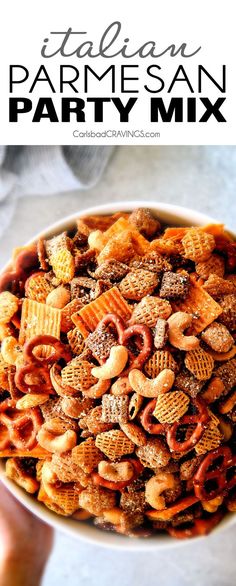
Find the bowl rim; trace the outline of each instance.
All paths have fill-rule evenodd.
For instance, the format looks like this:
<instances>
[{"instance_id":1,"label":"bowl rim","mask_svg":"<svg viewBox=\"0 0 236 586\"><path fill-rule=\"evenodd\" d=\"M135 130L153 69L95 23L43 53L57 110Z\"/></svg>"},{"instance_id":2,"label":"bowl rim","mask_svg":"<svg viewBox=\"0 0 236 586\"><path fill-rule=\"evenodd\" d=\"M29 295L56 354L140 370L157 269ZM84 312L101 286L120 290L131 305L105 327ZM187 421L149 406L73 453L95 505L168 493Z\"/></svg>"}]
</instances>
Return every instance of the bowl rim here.
<instances>
[{"instance_id":1,"label":"bowl rim","mask_svg":"<svg viewBox=\"0 0 236 586\"><path fill-rule=\"evenodd\" d=\"M91 544L111 549L131 551L151 551L193 544L197 541L203 540L207 537L200 537L183 540L173 539L166 535L155 535L147 539L138 538L128 539L124 536L100 530L86 522L73 520L67 517L61 517L48 509L27 493L12 481L6 477L3 463L0 458L0 478L3 483L17 499L28 509L39 518L61 532ZM124 211L131 211L136 208L143 207L151 209L161 220L171 224L191 226L208 224L221 222L204 213L185 207L156 201L140 200L131 200L124 202L118 202L92 206L73 213L51 224L39 232L25 244L28 245L34 243L41 237L49 237L56 235L59 231L68 230L75 225L76 219L84 216L108 214ZM213 531L211 535L221 532L236 523L236 515L229 513ZM5 271L12 264L9 260L0 271ZM226 229L233 235L232 231Z\"/></svg>"}]
</instances>

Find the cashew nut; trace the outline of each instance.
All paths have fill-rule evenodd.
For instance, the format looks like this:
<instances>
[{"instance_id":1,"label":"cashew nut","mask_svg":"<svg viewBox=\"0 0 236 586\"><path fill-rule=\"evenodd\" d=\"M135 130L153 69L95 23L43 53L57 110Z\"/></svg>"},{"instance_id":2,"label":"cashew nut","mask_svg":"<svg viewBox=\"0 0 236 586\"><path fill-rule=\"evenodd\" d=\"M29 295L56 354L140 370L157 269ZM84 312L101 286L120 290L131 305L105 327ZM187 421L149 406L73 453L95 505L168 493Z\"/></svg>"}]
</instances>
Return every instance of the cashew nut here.
<instances>
[{"instance_id":1,"label":"cashew nut","mask_svg":"<svg viewBox=\"0 0 236 586\"><path fill-rule=\"evenodd\" d=\"M236 403L236 389L231 395L231 396L227 398L220 404L219 408L219 412L222 414L228 414L234 407Z\"/></svg>"},{"instance_id":2,"label":"cashew nut","mask_svg":"<svg viewBox=\"0 0 236 586\"><path fill-rule=\"evenodd\" d=\"M220 420L219 427L219 428L223 436L223 441L228 442L232 436L233 432L233 426L229 419L226 421L223 417L219 417L219 422Z\"/></svg>"},{"instance_id":3,"label":"cashew nut","mask_svg":"<svg viewBox=\"0 0 236 586\"><path fill-rule=\"evenodd\" d=\"M129 381L134 391L140 395L144 397L151 398L156 398L159 394L168 392L172 387L174 382L175 376L174 372L170 369L164 369L153 379L148 379L141 371L137 369L132 369L129 374Z\"/></svg>"},{"instance_id":4,"label":"cashew nut","mask_svg":"<svg viewBox=\"0 0 236 586\"><path fill-rule=\"evenodd\" d=\"M106 461L100 461L98 465L98 472L101 477L109 481L115 482L124 481L129 481L132 477L134 472L133 467L131 463L127 461L115 463L113 463Z\"/></svg>"},{"instance_id":5,"label":"cashew nut","mask_svg":"<svg viewBox=\"0 0 236 586\"><path fill-rule=\"evenodd\" d=\"M1 343L4 339L5 338L12 335L13 331L14 331L11 325L12 324L8 324L0 323L0 341Z\"/></svg>"},{"instance_id":6,"label":"cashew nut","mask_svg":"<svg viewBox=\"0 0 236 586\"><path fill-rule=\"evenodd\" d=\"M56 483L58 480L58 478L56 474L52 469L51 464L52 463L46 460L43 464L41 471L41 478L46 490L47 485L56 484Z\"/></svg>"},{"instance_id":7,"label":"cashew nut","mask_svg":"<svg viewBox=\"0 0 236 586\"><path fill-rule=\"evenodd\" d=\"M37 439L39 444L45 449L50 452L55 452L60 454L72 449L76 446L77 440L77 436L74 430L68 430L61 434L57 435L52 431L47 428L47 424L45 422L42 426L37 435Z\"/></svg>"},{"instance_id":8,"label":"cashew nut","mask_svg":"<svg viewBox=\"0 0 236 586\"><path fill-rule=\"evenodd\" d=\"M21 349L16 339L12 336L7 336L9 337L4 338L1 345L1 353L3 358L5 362L12 365L16 365L17 360L21 353Z\"/></svg>"},{"instance_id":9,"label":"cashew nut","mask_svg":"<svg viewBox=\"0 0 236 586\"><path fill-rule=\"evenodd\" d=\"M135 445L140 446L144 446L147 442L146 434L145 433L143 429L134 423L133 422L125 423L121 423L120 421L120 427L125 434Z\"/></svg>"},{"instance_id":10,"label":"cashew nut","mask_svg":"<svg viewBox=\"0 0 236 586\"><path fill-rule=\"evenodd\" d=\"M199 346L200 340L195 336L185 336L183 333L185 329L191 325L192 321L192 316L185 312L180 312L175 313L170 316L168 320L169 330L168 334L170 343L175 347L181 350L185 350L186 351L195 349Z\"/></svg>"},{"instance_id":11,"label":"cashew nut","mask_svg":"<svg viewBox=\"0 0 236 586\"><path fill-rule=\"evenodd\" d=\"M39 486L39 482L34 478L25 472L18 462L17 458L9 458L6 462L6 469L5 467L6 476L11 479L28 493L33 494L38 490Z\"/></svg>"},{"instance_id":12,"label":"cashew nut","mask_svg":"<svg viewBox=\"0 0 236 586\"><path fill-rule=\"evenodd\" d=\"M138 393L134 393L131 398L129 404L129 419L131 420L135 419L141 408L144 400L142 396L137 394Z\"/></svg>"},{"instance_id":13,"label":"cashew nut","mask_svg":"<svg viewBox=\"0 0 236 586\"><path fill-rule=\"evenodd\" d=\"M125 514L125 512L121 509L117 507L114 507L114 508L106 510L104 510L102 514L104 521L116 526L116 525L120 525L120 524L124 518Z\"/></svg>"},{"instance_id":14,"label":"cashew nut","mask_svg":"<svg viewBox=\"0 0 236 586\"><path fill-rule=\"evenodd\" d=\"M46 300L46 304L52 307L60 309L64 308L70 301L70 293L64 286L60 286L50 291L50 292L47 296Z\"/></svg>"},{"instance_id":15,"label":"cashew nut","mask_svg":"<svg viewBox=\"0 0 236 586\"><path fill-rule=\"evenodd\" d=\"M17 410L22 410L32 408L42 404L48 401L49 397L49 395L32 393L33 394L27 394L23 396L17 401L16 406Z\"/></svg>"},{"instance_id":16,"label":"cashew nut","mask_svg":"<svg viewBox=\"0 0 236 586\"><path fill-rule=\"evenodd\" d=\"M83 395L87 398L95 399L99 398L109 389L110 385L110 380L106 380L100 379L100 380L89 388L85 390L83 390Z\"/></svg>"},{"instance_id":17,"label":"cashew nut","mask_svg":"<svg viewBox=\"0 0 236 586\"><path fill-rule=\"evenodd\" d=\"M216 512L218 508L222 503L224 498L222 495L219 495L213 499L206 501L201 501L201 504L204 510L210 513L212 513Z\"/></svg>"},{"instance_id":18,"label":"cashew nut","mask_svg":"<svg viewBox=\"0 0 236 586\"><path fill-rule=\"evenodd\" d=\"M158 510L162 510L166 508L165 498L161 495L165 490L174 489L176 481L174 475L171 473L161 472L156 475L150 478L150 480L146 483L145 492L145 499L153 508Z\"/></svg>"},{"instance_id":19,"label":"cashew nut","mask_svg":"<svg viewBox=\"0 0 236 586\"><path fill-rule=\"evenodd\" d=\"M8 291L4 291L0 293L0 322L4 324L5 324L9 323L16 312L17 312L19 304L19 299L14 295Z\"/></svg>"},{"instance_id":20,"label":"cashew nut","mask_svg":"<svg viewBox=\"0 0 236 586\"><path fill-rule=\"evenodd\" d=\"M111 390L111 394L115 396L119 396L126 395L132 392L132 388L130 384L129 383L128 377L124 376L117 379L112 385Z\"/></svg>"},{"instance_id":21,"label":"cashew nut","mask_svg":"<svg viewBox=\"0 0 236 586\"><path fill-rule=\"evenodd\" d=\"M41 483L47 495L47 497L51 498L53 502L55 495L55 490L57 490L57 488L58 478L56 474L52 469L51 464L52 463L46 460L43 464L41 471Z\"/></svg>"},{"instance_id":22,"label":"cashew nut","mask_svg":"<svg viewBox=\"0 0 236 586\"><path fill-rule=\"evenodd\" d=\"M88 242L89 248L94 249L100 252L103 248L105 244L104 237L104 235L101 230L95 230L90 233L88 237Z\"/></svg>"},{"instance_id":23,"label":"cashew nut","mask_svg":"<svg viewBox=\"0 0 236 586\"><path fill-rule=\"evenodd\" d=\"M111 348L109 357L105 363L101 366L92 368L91 372L93 376L99 379L105 380L110 379L119 375L123 371L128 359L128 350L124 347L126 346L118 345Z\"/></svg>"}]
</instances>

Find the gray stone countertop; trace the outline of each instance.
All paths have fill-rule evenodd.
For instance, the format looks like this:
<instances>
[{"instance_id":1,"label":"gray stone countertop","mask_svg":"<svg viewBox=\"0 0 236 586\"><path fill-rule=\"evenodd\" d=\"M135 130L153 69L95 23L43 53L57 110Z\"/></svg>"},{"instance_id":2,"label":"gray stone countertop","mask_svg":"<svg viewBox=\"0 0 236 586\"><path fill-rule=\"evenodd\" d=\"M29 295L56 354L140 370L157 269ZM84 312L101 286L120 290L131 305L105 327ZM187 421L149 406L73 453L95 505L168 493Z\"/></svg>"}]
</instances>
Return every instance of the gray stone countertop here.
<instances>
[{"instance_id":1,"label":"gray stone countertop","mask_svg":"<svg viewBox=\"0 0 236 586\"><path fill-rule=\"evenodd\" d=\"M41 197L24 197L18 200L17 207L9 228L0 241L0 261L1 265L9 258L12 248L25 242L37 232L58 219L86 207L106 202L133 199L146 199L184 205L204 212L227 224L231 229L235 228L236 196L236 147L195 147L191 146L173 147L140 147L133 146L117 148L98 186L88 190ZM132 586L147 586L159 584L163 586L234 586L236 570L235 537L236 529L232 527L222 533L210 536L202 540L158 553L139 553L108 550L81 542L57 533L53 552L44 576L43 586L61 586L65 584L72 586Z\"/></svg>"}]
</instances>

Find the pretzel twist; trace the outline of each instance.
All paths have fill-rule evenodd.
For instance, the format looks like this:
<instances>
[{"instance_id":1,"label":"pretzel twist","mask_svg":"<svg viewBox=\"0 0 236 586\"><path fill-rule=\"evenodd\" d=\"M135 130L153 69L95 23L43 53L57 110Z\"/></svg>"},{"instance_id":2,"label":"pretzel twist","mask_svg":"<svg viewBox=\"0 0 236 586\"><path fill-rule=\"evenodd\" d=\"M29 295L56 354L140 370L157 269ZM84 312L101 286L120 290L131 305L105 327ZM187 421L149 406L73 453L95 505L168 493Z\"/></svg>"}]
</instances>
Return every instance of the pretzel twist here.
<instances>
[{"instance_id":1,"label":"pretzel twist","mask_svg":"<svg viewBox=\"0 0 236 586\"><path fill-rule=\"evenodd\" d=\"M0 413L0 423L6 428L8 433L6 435L0 442L0 450L4 450L8 447L12 446L17 449L30 450L35 446L37 442L36 438L37 434L41 427L42 423L42 418L40 410L36 408L32 408L22 413L15 411L9 414L5 413ZM32 425L32 429L28 430L29 423Z\"/></svg>"}]
</instances>

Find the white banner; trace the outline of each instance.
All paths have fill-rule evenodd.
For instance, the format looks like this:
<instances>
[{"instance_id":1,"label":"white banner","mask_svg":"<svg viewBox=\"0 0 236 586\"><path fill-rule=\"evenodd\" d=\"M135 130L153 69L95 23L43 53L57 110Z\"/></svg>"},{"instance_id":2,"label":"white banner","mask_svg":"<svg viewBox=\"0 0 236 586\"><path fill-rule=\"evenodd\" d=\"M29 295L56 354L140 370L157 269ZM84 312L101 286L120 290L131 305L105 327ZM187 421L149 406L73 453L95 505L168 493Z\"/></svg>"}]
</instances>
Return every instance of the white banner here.
<instances>
[{"instance_id":1,"label":"white banner","mask_svg":"<svg viewBox=\"0 0 236 586\"><path fill-rule=\"evenodd\" d=\"M18 2L9 0L1 9L1 83L0 106L0 144L107 144L235 144L235 131L236 125L235 100L236 96L234 46L234 4L231 0L208 2L183 0L163 2L147 0L143 3L121 0L117 3L106 0L92 0L86 3L70 0L66 3L55 0L22 0Z\"/></svg>"}]
</instances>

